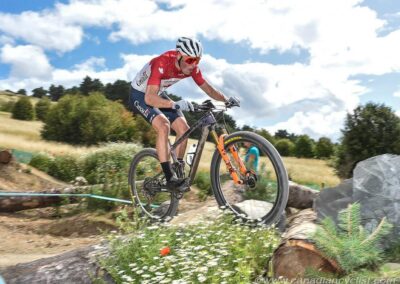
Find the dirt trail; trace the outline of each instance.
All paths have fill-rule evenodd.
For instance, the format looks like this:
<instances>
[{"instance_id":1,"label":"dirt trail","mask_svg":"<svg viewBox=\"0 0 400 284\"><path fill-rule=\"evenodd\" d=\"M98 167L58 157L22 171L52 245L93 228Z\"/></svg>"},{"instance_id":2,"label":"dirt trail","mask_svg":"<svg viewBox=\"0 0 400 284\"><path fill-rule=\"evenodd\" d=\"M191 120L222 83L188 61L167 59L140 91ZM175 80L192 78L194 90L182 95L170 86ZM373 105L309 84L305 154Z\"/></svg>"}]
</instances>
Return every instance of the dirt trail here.
<instances>
[{"instance_id":1,"label":"dirt trail","mask_svg":"<svg viewBox=\"0 0 400 284\"><path fill-rule=\"evenodd\" d=\"M9 266L59 254L71 250L100 242L103 238L102 232L117 229L112 213L100 215L93 213L82 213L76 203L55 208L44 208L28 210L15 213L0 213L0 237L1 241L0 250L0 267ZM39 191L66 186L66 184L56 180L42 172L19 164L14 163L7 165L0 165L0 191ZM187 193L181 201L179 208L179 215L172 222L176 224L183 223L192 223L217 214L208 208L217 207L215 202L212 198L204 202L200 202L197 197L197 190L193 187L191 192ZM181 214L190 210L191 214Z\"/></svg>"}]
</instances>

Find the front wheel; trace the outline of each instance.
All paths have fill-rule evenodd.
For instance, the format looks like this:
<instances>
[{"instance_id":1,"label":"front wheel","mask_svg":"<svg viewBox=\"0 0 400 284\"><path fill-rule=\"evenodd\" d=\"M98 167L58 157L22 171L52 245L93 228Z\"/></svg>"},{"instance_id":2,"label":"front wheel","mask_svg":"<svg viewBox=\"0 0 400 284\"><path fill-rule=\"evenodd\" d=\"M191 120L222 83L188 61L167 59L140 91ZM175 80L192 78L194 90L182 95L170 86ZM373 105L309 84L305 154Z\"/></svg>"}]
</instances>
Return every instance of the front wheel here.
<instances>
[{"instance_id":1,"label":"front wheel","mask_svg":"<svg viewBox=\"0 0 400 284\"><path fill-rule=\"evenodd\" d=\"M166 183L164 174L157 156L156 150L152 148L148 148L142 150L135 155L131 163L129 177L130 193L135 205L139 206L143 213L144 213L154 221L167 221L176 215L179 201L174 194L166 189L165 184Z\"/></svg>"},{"instance_id":2,"label":"front wheel","mask_svg":"<svg viewBox=\"0 0 400 284\"><path fill-rule=\"evenodd\" d=\"M229 171L218 150L216 150L213 156L211 166L211 177L212 189L219 206L230 210L237 216L247 221L268 224L274 224L278 222L285 209L287 203L289 191L287 173L280 156L276 149L264 138L251 132L241 131L229 135L224 138L225 150L231 163L232 169L237 173L242 183L238 184L234 182ZM244 173L239 170L240 167L232 152L233 147L235 148L246 168L248 172Z\"/></svg>"}]
</instances>

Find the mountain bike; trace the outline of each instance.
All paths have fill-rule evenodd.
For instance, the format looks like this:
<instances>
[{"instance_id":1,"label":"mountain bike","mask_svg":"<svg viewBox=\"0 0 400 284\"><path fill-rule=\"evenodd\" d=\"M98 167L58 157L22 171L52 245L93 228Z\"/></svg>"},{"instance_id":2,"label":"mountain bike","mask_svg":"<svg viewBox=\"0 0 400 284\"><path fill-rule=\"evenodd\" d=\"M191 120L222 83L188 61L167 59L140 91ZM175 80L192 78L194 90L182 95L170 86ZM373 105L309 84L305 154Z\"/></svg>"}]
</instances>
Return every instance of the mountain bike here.
<instances>
[{"instance_id":1,"label":"mountain bike","mask_svg":"<svg viewBox=\"0 0 400 284\"><path fill-rule=\"evenodd\" d=\"M279 154L272 144L260 135L246 131L240 131L228 134L224 113L227 109L240 105L218 104L208 99L201 104L194 104L194 112L200 113L201 118L173 144L169 143L170 149L171 162L178 177L186 179L188 188L192 185L198 168L209 133L216 144L216 148L211 160L210 171L211 188L214 196L220 208L231 211L238 217L248 222L256 222L266 224L272 224L278 222L286 206L289 192L288 185L288 176L281 158ZM135 204L140 207L142 212L153 220L162 221L169 221L177 214L179 201L185 193L166 189L166 180L157 156L156 149L147 148L140 151L134 156L130 166L129 177L130 193ZM197 129L202 129L192 161L188 166L189 170L185 172L185 164L178 162L175 151L176 147ZM256 147L259 153L258 164L254 164L254 156L250 164L247 156L249 147Z\"/></svg>"}]
</instances>

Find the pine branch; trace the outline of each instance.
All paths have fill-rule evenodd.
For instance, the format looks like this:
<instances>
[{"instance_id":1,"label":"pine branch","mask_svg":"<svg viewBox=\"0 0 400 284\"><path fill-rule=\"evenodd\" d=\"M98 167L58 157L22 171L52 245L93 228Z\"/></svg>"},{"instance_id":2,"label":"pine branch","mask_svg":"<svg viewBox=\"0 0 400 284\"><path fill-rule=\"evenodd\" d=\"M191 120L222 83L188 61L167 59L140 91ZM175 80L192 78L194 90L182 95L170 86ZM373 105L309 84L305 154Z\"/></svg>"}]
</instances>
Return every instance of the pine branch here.
<instances>
[{"instance_id":1,"label":"pine branch","mask_svg":"<svg viewBox=\"0 0 400 284\"><path fill-rule=\"evenodd\" d=\"M374 240L379 234L383 228L383 227L385 224L386 220L386 216L381 220L380 224L377 227L372 234L369 235L368 238L361 242L362 245Z\"/></svg>"}]
</instances>

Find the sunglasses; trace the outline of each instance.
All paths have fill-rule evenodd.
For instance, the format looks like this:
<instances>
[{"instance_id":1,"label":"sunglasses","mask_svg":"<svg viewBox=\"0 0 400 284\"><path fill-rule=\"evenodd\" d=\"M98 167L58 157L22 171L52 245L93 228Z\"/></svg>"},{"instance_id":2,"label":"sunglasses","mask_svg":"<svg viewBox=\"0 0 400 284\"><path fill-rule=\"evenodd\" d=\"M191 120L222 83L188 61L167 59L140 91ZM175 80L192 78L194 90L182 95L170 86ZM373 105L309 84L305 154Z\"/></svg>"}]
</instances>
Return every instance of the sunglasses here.
<instances>
[{"instance_id":1,"label":"sunglasses","mask_svg":"<svg viewBox=\"0 0 400 284\"><path fill-rule=\"evenodd\" d=\"M191 65L191 64L195 64L197 65L199 63L200 59L199 57L188 57L184 58L185 63Z\"/></svg>"}]
</instances>

